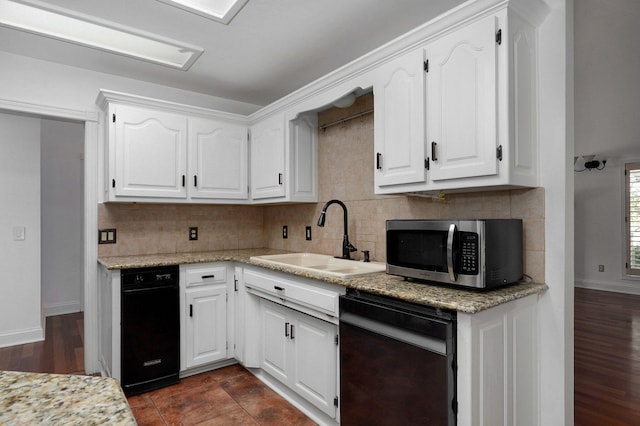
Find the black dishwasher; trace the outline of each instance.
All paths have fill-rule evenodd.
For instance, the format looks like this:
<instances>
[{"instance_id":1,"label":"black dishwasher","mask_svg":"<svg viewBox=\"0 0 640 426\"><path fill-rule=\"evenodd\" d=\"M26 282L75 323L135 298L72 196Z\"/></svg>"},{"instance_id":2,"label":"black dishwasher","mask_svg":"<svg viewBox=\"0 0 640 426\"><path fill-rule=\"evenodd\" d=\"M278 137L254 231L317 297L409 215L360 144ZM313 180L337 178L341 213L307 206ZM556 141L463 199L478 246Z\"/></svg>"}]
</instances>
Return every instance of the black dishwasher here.
<instances>
[{"instance_id":1,"label":"black dishwasher","mask_svg":"<svg viewBox=\"0 0 640 426\"><path fill-rule=\"evenodd\" d=\"M133 395L179 382L180 355L179 280L178 266L162 266L149 268L122 269L121 277L121 382L125 395Z\"/></svg>"},{"instance_id":2,"label":"black dishwasher","mask_svg":"<svg viewBox=\"0 0 640 426\"><path fill-rule=\"evenodd\" d=\"M357 291L349 290L346 295L340 297L340 418L342 425L439 425L448 426L456 424L457 402L456 398L455 311L448 311Z\"/></svg>"}]
</instances>

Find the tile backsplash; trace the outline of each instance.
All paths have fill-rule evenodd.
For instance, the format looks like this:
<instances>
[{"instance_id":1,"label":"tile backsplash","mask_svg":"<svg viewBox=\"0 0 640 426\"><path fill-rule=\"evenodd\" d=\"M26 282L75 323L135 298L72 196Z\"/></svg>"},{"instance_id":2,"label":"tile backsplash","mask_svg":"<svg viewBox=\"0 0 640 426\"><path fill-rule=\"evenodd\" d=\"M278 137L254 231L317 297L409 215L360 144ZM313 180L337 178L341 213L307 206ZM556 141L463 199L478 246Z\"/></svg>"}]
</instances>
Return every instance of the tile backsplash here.
<instances>
[{"instance_id":1,"label":"tile backsplash","mask_svg":"<svg viewBox=\"0 0 640 426\"><path fill-rule=\"evenodd\" d=\"M329 199L341 199L348 207L350 240L358 249L355 258L362 258L361 250L370 250L372 260L386 261L385 224L386 219L449 218L522 218L524 223L525 255L525 272L539 282L544 282L544 188L508 190L445 195L444 200L401 195L374 195L374 179L373 114L368 113L360 117L319 131L318 175L319 191L319 203L258 206L108 204L99 206L99 228L118 228L118 244L99 246L99 256L186 252L225 249L266 247L301 252L311 252L340 255L343 232L343 213L339 206L333 205L328 208L325 228L315 226L322 207ZM350 107L345 109L333 108L319 113L319 124L331 123L373 108L373 95L363 95ZM189 226L199 226L199 241L188 241ZM312 226L312 241L305 240L305 226ZM282 225L288 225L288 239L282 239Z\"/></svg>"},{"instance_id":2,"label":"tile backsplash","mask_svg":"<svg viewBox=\"0 0 640 426\"><path fill-rule=\"evenodd\" d=\"M116 244L100 245L97 251L100 257L111 256L206 251L214 250L265 247L263 207L255 206L203 205L152 204L118 204L111 203L98 205L98 218L99 228L116 228L118 237ZM198 227L198 240L193 241L189 240L189 227Z\"/></svg>"}]
</instances>

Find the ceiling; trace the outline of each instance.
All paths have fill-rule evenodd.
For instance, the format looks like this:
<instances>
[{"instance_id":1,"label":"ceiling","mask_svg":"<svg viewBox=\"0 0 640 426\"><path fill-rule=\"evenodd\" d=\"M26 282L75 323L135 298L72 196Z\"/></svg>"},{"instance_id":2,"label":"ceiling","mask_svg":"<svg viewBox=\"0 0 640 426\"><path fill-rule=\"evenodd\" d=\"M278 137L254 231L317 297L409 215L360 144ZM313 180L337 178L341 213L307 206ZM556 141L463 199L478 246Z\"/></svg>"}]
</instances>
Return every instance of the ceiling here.
<instances>
[{"instance_id":1,"label":"ceiling","mask_svg":"<svg viewBox=\"0 0 640 426\"><path fill-rule=\"evenodd\" d=\"M295 90L460 4L464 0L403 0L399 1L377 0L249 0L228 26L155 0L44 0L50 4L204 48L204 53L187 72L0 26L0 50L45 60L74 66L257 105L266 105Z\"/></svg>"}]
</instances>

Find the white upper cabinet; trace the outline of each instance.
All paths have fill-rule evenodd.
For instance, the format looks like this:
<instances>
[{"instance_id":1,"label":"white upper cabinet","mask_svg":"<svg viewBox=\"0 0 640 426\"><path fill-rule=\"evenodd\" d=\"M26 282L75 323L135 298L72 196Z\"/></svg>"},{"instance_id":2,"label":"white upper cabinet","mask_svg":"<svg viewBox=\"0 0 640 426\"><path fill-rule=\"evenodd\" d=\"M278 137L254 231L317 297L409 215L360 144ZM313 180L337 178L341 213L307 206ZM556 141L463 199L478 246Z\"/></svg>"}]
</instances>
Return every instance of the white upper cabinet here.
<instances>
[{"instance_id":1,"label":"white upper cabinet","mask_svg":"<svg viewBox=\"0 0 640 426\"><path fill-rule=\"evenodd\" d=\"M482 189L486 188L533 187L538 185L538 160L536 62L536 27L527 19L506 7L491 14L480 15L426 41L422 47L411 50L378 68L374 85L375 105L375 192L381 194ZM531 21L540 22L542 13L534 13L540 2L532 2L527 12L532 15Z\"/></svg>"},{"instance_id":2,"label":"white upper cabinet","mask_svg":"<svg viewBox=\"0 0 640 426\"><path fill-rule=\"evenodd\" d=\"M498 171L496 152L498 146L497 129L497 82L498 76L496 59L499 46L495 39L498 28L497 17L490 16L460 29L429 44L427 53L428 63L426 100L427 110L427 140L430 145L431 164L430 177L433 181L481 176L495 175Z\"/></svg>"},{"instance_id":3,"label":"white upper cabinet","mask_svg":"<svg viewBox=\"0 0 640 426\"><path fill-rule=\"evenodd\" d=\"M244 199L248 198L248 131L246 126L208 119L194 118L189 120L189 193L191 198L213 198Z\"/></svg>"},{"instance_id":4,"label":"white upper cabinet","mask_svg":"<svg viewBox=\"0 0 640 426\"><path fill-rule=\"evenodd\" d=\"M255 124L251 128L251 198L255 200L268 198L285 197L284 181L285 177L285 137L284 118L283 114L277 114Z\"/></svg>"},{"instance_id":5,"label":"white upper cabinet","mask_svg":"<svg viewBox=\"0 0 640 426\"><path fill-rule=\"evenodd\" d=\"M253 202L262 203L289 202L317 202L317 113L311 113L301 114L294 119L287 121L283 113L278 113L255 123L251 128L251 146L250 151L251 173L251 198Z\"/></svg>"},{"instance_id":6,"label":"white upper cabinet","mask_svg":"<svg viewBox=\"0 0 640 426\"><path fill-rule=\"evenodd\" d=\"M236 203L248 200L248 128L246 119L237 116L145 98L133 97L103 90L97 100L106 113L105 159L105 201L143 202Z\"/></svg>"},{"instance_id":7,"label":"white upper cabinet","mask_svg":"<svg viewBox=\"0 0 640 426\"><path fill-rule=\"evenodd\" d=\"M317 114L308 112L289 122L289 138L290 160L289 167L291 178L289 185L292 201L304 202L302 201L316 202L318 198L317 185L317 154L318 150L317 139L317 131L318 127Z\"/></svg>"},{"instance_id":8,"label":"white upper cabinet","mask_svg":"<svg viewBox=\"0 0 640 426\"><path fill-rule=\"evenodd\" d=\"M374 97L374 135L376 171L375 176L375 183L377 187L400 184L424 182L426 177L425 161L423 100L424 94L423 59L422 52L418 50L400 57L382 66L377 72Z\"/></svg>"},{"instance_id":9,"label":"white upper cabinet","mask_svg":"<svg viewBox=\"0 0 640 426\"><path fill-rule=\"evenodd\" d=\"M116 196L186 198L187 119L183 116L124 105L113 105L108 109L114 136L111 141L115 163L115 174L110 181Z\"/></svg>"}]
</instances>

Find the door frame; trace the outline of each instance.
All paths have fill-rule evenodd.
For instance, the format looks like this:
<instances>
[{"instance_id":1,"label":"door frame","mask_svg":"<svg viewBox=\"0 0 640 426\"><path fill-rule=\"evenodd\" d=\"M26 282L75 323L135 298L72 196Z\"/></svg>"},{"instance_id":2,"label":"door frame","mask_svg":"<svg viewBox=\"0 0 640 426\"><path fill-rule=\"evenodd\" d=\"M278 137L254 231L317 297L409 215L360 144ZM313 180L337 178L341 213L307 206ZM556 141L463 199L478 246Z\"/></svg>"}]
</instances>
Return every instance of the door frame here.
<instances>
[{"instance_id":1,"label":"door frame","mask_svg":"<svg viewBox=\"0 0 640 426\"><path fill-rule=\"evenodd\" d=\"M84 303L84 369L87 374L99 372L98 351L99 336L97 300L97 265L98 249L96 238L98 223L97 213L98 195L98 179L100 167L98 163L100 120L100 114L95 111L83 111L47 105L30 103L0 98L0 111L10 113L26 113L46 118L63 119L83 122L85 127L84 140L84 214L83 273Z\"/></svg>"}]
</instances>

